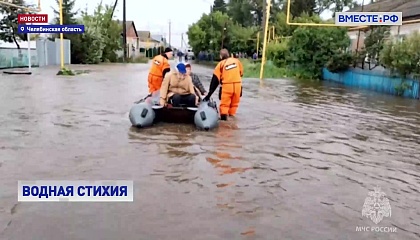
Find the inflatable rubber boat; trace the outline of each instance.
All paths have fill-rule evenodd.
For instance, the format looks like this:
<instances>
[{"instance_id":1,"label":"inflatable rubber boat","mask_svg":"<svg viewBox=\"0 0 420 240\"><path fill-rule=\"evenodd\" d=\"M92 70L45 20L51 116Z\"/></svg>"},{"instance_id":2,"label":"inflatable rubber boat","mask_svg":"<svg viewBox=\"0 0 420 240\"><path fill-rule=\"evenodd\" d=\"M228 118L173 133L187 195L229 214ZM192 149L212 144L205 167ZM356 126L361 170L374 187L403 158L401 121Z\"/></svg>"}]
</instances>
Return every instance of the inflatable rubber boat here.
<instances>
[{"instance_id":1,"label":"inflatable rubber boat","mask_svg":"<svg viewBox=\"0 0 420 240\"><path fill-rule=\"evenodd\" d=\"M131 109L129 113L129 118L131 122L132 126L139 128L149 127L158 122L177 123L195 124L199 129L208 131L217 127L219 123L219 115L216 102L212 100L208 101L200 101L199 106L194 108L182 106L178 107L173 107L170 103L166 106L159 106L160 95L159 91L157 91L147 96L143 99L135 103L135 104Z\"/></svg>"}]
</instances>

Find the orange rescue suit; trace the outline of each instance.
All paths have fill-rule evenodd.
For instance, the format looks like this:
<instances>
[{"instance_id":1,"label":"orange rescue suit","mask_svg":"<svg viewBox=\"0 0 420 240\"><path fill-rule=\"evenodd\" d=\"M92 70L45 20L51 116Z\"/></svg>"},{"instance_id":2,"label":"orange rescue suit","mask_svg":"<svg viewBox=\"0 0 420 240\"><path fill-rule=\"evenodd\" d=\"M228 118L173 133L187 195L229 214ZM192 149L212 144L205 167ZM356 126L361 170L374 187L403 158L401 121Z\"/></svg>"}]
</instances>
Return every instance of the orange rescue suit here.
<instances>
[{"instance_id":1,"label":"orange rescue suit","mask_svg":"<svg viewBox=\"0 0 420 240\"><path fill-rule=\"evenodd\" d=\"M220 89L219 95L220 105L220 114L233 116L236 114L242 94L242 86L243 66L241 62L236 58L231 57L221 61L214 70L211 84L209 92L210 96L214 92L218 85L221 84Z\"/></svg>"},{"instance_id":2,"label":"orange rescue suit","mask_svg":"<svg viewBox=\"0 0 420 240\"><path fill-rule=\"evenodd\" d=\"M158 55L153 58L151 67L149 73L148 77L148 81L149 93L152 93L156 91L160 90L165 74L169 72L170 71L170 67L167 56L165 55Z\"/></svg>"}]
</instances>

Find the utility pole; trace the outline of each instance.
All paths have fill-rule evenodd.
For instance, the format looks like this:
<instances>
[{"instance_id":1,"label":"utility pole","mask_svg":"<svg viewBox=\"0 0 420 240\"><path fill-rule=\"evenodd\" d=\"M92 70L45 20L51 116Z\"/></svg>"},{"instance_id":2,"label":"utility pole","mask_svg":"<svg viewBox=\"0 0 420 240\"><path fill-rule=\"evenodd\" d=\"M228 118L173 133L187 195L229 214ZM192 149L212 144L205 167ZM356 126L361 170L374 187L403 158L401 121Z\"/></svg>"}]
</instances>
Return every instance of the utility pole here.
<instances>
[{"instance_id":1,"label":"utility pole","mask_svg":"<svg viewBox=\"0 0 420 240\"><path fill-rule=\"evenodd\" d=\"M214 40L214 30L213 17L212 12L213 14L213 7L214 6L210 5L210 9L211 23L211 35ZM215 45L212 39L211 41L211 50L215 51Z\"/></svg>"},{"instance_id":2,"label":"utility pole","mask_svg":"<svg viewBox=\"0 0 420 240\"><path fill-rule=\"evenodd\" d=\"M124 57L124 61L127 61L127 34L126 17L126 0L123 0L123 43Z\"/></svg>"},{"instance_id":3,"label":"utility pole","mask_svg":"<svg viewBox=\"0 0 420 240\"><path fill-rule=\"evenodd\" d=\"M263 38L261 39L265 39L265 35L267 34L267 29L265 28L265 24L267 16L267 0L263 0L263 13L261 25L262 26L263 32L261 37Z\"/></svg>"},{"instance_id":4,"label":"utility pole","mask_svg":"<svg viewBox=\"0 0 420 240\"><path fill-rule=\"evenodd\" d=\"M268 28L269 24L269 20L271 4L271 0L267 0L267 3L266 14L264 31L265 31L264 37L262 57L261 61L260 76L260 80L262 80L263 79L264 65L266 61L266 54L267 42L267 38L268 36L266 31Z\"/></svg>"},{"instance_id":5,"label":"utility pole","mask_svg":"<svg viewBox=\"0 0 420 240\"><path fill-rule=\"evenodd\" d=\"M171 47L171 20L169 20L169 47Z\"/></svg>"},{"instance_id":6,"label":"utility pole","mask_svg":"<svg viewBox=\"0 0 420 240\"><path fill-rule=\"evenodd\" d=\"M114 4L111 16L111 20L113 18L115 10L117 6L118 2L118 0L116 0Z\"/></svg>"},{"instance_id":7,"label":"utility pole","mask_svg":"<svg viewBox=\"0 0 420 240\"><path fill-rule=\"evenodd\" d=\"M183 49L184 35L184 33L182 33L181 36L181 49Z\"/></svg>"},{"instance_id":8,"label":"utility pole","mask_svg":"<svg viewBox=\"0 0 420 240\"><path fill-rule=\"evenodd\" d=\"M359 28L358 32L358 36L357 34L358 38L357 38L356 53L360 52L359 51L359 46L361 31ZM361 12L365 11L364 10L364 6L365 0L362 1Z\"/></svg>"}]
</instances>

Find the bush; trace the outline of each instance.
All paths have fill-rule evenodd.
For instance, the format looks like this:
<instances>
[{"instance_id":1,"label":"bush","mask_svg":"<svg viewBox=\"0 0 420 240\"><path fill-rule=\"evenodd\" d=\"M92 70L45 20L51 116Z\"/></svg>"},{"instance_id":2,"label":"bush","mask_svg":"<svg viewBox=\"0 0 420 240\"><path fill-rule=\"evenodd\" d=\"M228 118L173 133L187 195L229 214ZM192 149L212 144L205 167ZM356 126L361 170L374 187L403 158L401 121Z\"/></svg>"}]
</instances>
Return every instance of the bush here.
<instances>
[{"instance_id":1,"label":"bush","mask_svg":"<svg viewBox=\"0 0 420 240\"><path fill-rule=\"evenodd\" d=\"M365 49L362 49L358 51L352 53L352 59L354 68L360 64L362 65L362 69L364 64L367 52Z\"/></svg>"},{"instance_id":2,"label":"bush","mask_svg":"<svg viewBox=\"0 0 420 240\"><path fill-rule=\"evenodd\" d=\"M264 66L264 78L282 78L289 77L291 76L291 72L286 68L280 68L276 66L273 62L269 61L268 60ZM247 78L260 78L261 62L251 61L247 59L241 59L244 69L244 77Z\"/></svg>"},{"instance_id":3,"label":"bush","mask_svg":"<svg viewBox=\"0 0 420 240\"><path fill-rule=\"evenodd\" d=\"M326 67L327 63L332 61L333 56L338 60L344 60L344 62L334 62L342 68L347 64L347 67L351 62L347 62L348 58L343 52L350 46L350 39L347 34L347 30L344 28L312 28L302 27L295 30L290 40L291 44L289 49L290 53L290 59L302 76L311 78L312 79L321 77L322 73L322 68ZM337 54L343 56L336 56Z\"/></svg>"},{"instance_id":4,"label":"bush","mask_svg":"<svg viewBox=\"0 0 420 240\"><path fill-rule=\"evenodd\" d=\"M289 44L288 46L289 41L286 39L279 43L269 43L267 47L267 59L272 60L277 67L286 67L287 65L287 60L289 57Z\"/></svg>"},{"instance_id":5,"label":"bush","mask_svg":"<svg viewBox=\"0 0 420 240\"><path fill-rule=\"evenodd\" d=\"M326 67L333 72L339 72L347 70L353 62L353 57L351 53L347 52L350 42L346 29L342 28L312 28L300 27L295 30L291 38L278 43L269 43L267 50L267 62L264 69L264 77L270 78L283 77L295 77L301 79L319 79L322 75L322 69ZM261 64L253 62L244 62L245 74L246 77L258 77L259 75Z\"/></svg>"},{"instance_id":6,"label":"bush","mask_svg":"<svg viewBox=\"0 0 420 240\"><path fill-rule=\"evenodd\" d=\"M393 73L397 74L403 78L407 78L409 75L413 75L414 77L418 77L420 73L420 34L417 32L415 32L406 39L401 41L394 39L386 44L380 53L380 62Z\"/></svg>"},{"instance_id":7,"label":"bush","mask_svg":"<svg viewBox=\"0 0 420 240\"><path fill-rule=\"evenodd\" d=\"M64 68L60 69L56 75L67 76L72 76L88 73L91 71L89 70L72 70L67 68Z\"/></svg>"},{"instance_id":8,"label":"bush","mask_svg":"<svg viewBox=\"0 0 420 240\"><path fill-rule=\"evenodd\" d=\"M293 76L302 79L319 79L322 74L322 69L326 67L333 72L339 72L347 70L354 60L352 54L346 51L350 44L350 40L348 36L345 28L317 28L297 27L294 31L290 39L286 39L279 43L270 43L267 48L267 59L272 61L275 64L271 67L268 63L265 67L265 71L264 76L269 77L267 76L277 74L278 77ZM259 71L260 64L256 64L249 66L251 72Z\"/></svg>"},{"instance_id":9,"label":"bush","mask_svg":"<svg viewBox=\"0 0 420 240\"><path fill-rule=\"evenodd\" d=\"M67 68L63 68L59 70L57 74L58 75L68 76L72 76L76 75L76 73L70 69Z\"/></svg>"},{"instance_id":10,"label":"bush","mask_svg":"<svg viewBox=\"0 0 420 240\"><path fill-rule=\"evenodd\" d=\"M347 70L354 61L354 58L352 54L348 52L342 52L334 55L329 59L326 65L327 69L331 72L336 73L342 72Z\"/></svg>"}]
</instances>

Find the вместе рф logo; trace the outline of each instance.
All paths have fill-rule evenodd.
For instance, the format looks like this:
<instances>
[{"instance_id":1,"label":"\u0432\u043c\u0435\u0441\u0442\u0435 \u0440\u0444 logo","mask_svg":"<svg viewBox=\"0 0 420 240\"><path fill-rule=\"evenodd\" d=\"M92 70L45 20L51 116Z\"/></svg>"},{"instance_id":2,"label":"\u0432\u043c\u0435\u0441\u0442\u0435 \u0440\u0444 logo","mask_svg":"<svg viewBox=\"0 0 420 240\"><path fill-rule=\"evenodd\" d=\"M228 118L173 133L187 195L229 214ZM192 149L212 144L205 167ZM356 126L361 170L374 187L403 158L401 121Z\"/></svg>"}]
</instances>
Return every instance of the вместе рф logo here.
<instances>
[{"instance_id":1,"label":"\u0432\u043c\u0435\u0441\u0442\u0435 \u0440\u0444 logo","mask_svg":"<svg viewBox=\"0 0 420 240\"><path fill-rule=\"evenodd\" d=\"M381 191L380 187L376 187L375 186L374 191L369 191L368 196L365 200L362 211L362 216L369 218L376 224L377 224L382 221L384 217L390 217L391 215L391 207L388 198L387 198L385 193Z\"/></svg>"}]
</instances>

